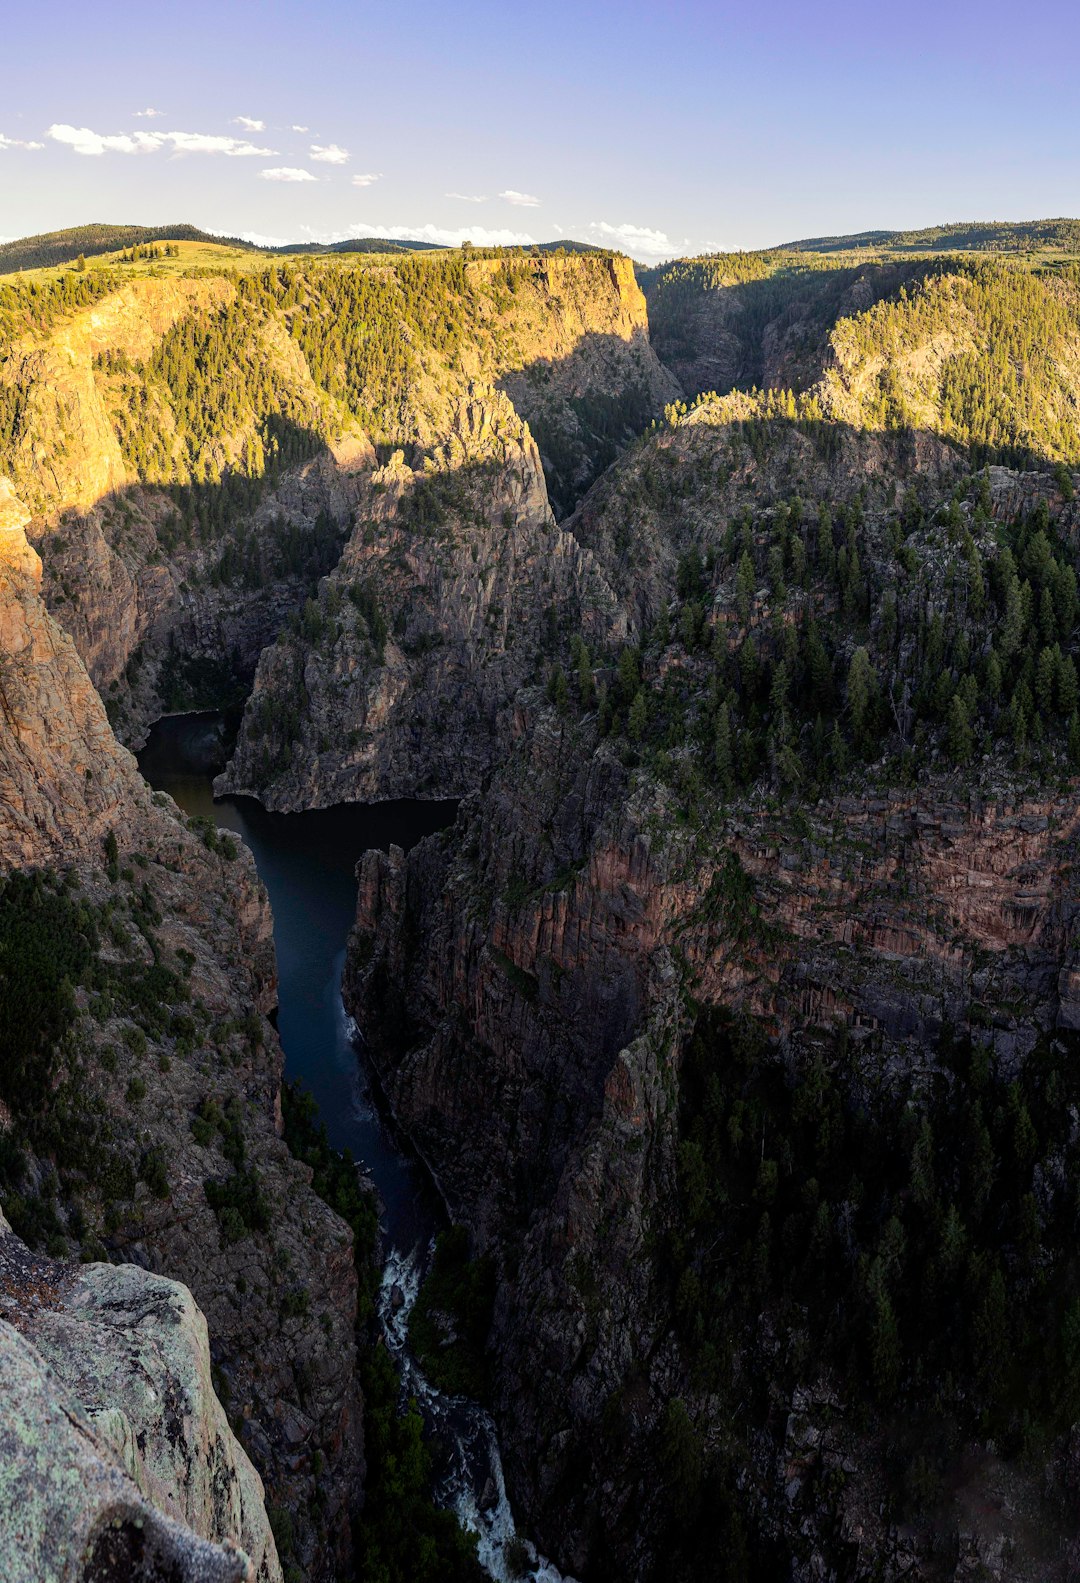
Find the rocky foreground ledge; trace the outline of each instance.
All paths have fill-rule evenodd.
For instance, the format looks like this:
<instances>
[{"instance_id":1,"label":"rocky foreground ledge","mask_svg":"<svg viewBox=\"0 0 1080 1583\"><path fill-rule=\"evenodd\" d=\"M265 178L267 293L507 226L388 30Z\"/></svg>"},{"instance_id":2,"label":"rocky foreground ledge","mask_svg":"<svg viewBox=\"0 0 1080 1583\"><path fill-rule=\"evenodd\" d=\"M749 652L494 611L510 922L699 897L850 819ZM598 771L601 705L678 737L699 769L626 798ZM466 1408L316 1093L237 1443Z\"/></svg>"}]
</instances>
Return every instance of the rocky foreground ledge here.
<instances>
[{"instance_id":1,"label":"rocky foreground ledge","mask_svg":"<svg viewBox=\"0 0 1080 1583\"><path fill-rule=\"evenodd\" d=\"M31 1254L0 1215L0 1550L0 1575L9 1583L241 1583L280 1583L281 1569L264 1508L262 1481L234 1436L213 1389L206 1321L186 1287L134 1267L97 1264L74 1266Z\"/></svg>"}]
</instances>

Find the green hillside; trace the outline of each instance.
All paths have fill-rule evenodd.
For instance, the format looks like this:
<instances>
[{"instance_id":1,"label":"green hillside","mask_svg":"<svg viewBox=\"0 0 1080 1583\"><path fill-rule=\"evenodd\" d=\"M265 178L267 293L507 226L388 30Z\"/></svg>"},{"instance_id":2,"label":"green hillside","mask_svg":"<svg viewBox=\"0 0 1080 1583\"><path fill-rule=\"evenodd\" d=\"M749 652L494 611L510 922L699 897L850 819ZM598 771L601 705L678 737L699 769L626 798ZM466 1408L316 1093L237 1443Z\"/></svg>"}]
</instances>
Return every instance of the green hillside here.
<instances>
[{"instance_id":1,"label":"green hillside","mask_svg":"<svg viewBox=\"0 0 1080 1583\"><path fill-rule=\"evenodd\" d=\"M155 227L93 223L14 240L0 245L0 275L28 270L61 266L82 257L89 258L153 243L182 241L223 246L265 256L279 256L335 253L358 254L397 254L441 250L441 243L367 237L353 238L331 243L295 242L265 248L239 238L216 235L185 222ZM602 251L591 244L570 240L557 240L538 244L531 250L545 253L554 251L581 252Z\"/></svg>"},{"instance_id":2,"label":"green hillside","mask_svg":"<svg viewBox=\"0 0 1080 1583\"><path fill-rule=\"evenodd\" d=\"M74 260L80 256L91 257L140 245L165 241L185 241L207 243L221 243L255 252L259 250L238 239L217 237L189 224L181 223L157 227L90 223L85 225L15 240L0 246L0 274L60 265Z\"/></svg>"},{"instance_id":3,"label":"green hillside","mask_svg":"<svg viewBox=\"0 0 1080 1583\"><path fill-rule=\"evenodd\" d=\"M1003 251L1052 250L1071 253L1080 251L1080 219L1059 218L1024 222L956 222L903 231L878 230L830 237L811 238L784 244L784 248L799 251L822 253L844 252L858 249L926 251L955 250Z\"/></svg>"}]
</instances>

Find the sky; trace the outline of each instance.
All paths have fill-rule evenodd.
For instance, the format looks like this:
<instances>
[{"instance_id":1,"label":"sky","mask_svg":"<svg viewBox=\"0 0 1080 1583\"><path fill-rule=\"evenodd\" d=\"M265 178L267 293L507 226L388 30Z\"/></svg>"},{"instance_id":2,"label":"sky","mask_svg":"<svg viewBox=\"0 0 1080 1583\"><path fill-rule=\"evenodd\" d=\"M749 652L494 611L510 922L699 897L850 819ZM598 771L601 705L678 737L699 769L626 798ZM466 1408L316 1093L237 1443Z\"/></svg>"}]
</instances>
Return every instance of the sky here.
<instances>
[{"instance_id":1,"label":"sky","mask_svg":"<svg viewBox=\"0 0 1080 1583\"><path fill-rule=\"evenodd\" d=\"M8 7L4 23L4 92L0 100L0 237L11 238L93 221L154 225L185 221L218 233L276 242L380 236L484 245L573 238L620 248L645 261L707 251L763 247L803 237L960 220L1080 216L1080 121L1074 106L1080 54L1080 8L1054 0L905 0L903 7L856 0L548 0L535 6L512 0L306 0L140 0L51 0L48 5Z\"/></svg>"}]
</instances>

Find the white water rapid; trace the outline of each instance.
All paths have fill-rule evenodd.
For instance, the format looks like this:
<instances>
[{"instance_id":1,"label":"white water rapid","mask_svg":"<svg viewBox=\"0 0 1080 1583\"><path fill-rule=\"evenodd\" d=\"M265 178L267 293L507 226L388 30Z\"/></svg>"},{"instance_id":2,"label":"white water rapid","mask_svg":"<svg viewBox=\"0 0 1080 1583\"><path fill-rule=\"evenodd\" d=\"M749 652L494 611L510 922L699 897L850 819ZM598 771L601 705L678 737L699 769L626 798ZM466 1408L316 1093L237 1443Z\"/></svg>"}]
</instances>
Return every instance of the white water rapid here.
<instances>
[{"instance_id":1,"label":"white water rapid","mask_svg":"<svg viewBox=\"0 0 1080 1583\"><path fill-rule=\"evenodd\" d=\"M525 1541L530 1563L525 1573L510 1571L511 1542L518 1538L506 1492L495 1425L488 1413L477 1403L466 1398L445 1396L427 1381L408 1347L409 1319L434 1247L424 1250L418 1245L408 1255L393 1247L386 1260L378 1300L378 1311L384 1339L398 1367L403 1399L414 1399L425 1422L451 1452L451 1465L436 1484L436 1500L455 1511L463 1527L478 1536L478 1560L495 1583L513 1583L522 1578L541 1583L574 1583Z\"/></svg>"}]
</instances>

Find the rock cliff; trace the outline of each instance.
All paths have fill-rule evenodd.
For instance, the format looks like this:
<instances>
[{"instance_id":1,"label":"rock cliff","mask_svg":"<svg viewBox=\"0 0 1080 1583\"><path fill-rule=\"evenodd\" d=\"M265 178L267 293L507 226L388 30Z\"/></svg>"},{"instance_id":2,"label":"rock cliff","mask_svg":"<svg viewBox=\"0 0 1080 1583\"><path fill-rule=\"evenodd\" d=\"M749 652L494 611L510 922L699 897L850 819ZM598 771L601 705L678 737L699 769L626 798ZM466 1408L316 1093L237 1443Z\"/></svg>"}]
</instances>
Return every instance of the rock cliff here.
<instances>
[{"instance_id":1,"label":"rock cliff","mask_svg":"<svg viewBox=\"0 0 1080 1583\"><path fill-rule=\"evenodd\" d=\"M874 537L906 487L951 491L957 459L931 435L894 443L842 431L823 447L793 424L759 445L733 397L715 429L706 410L626 456L585 500L569 527L605 569L637 642L631 686L652 688L644 714L651 748L609 734L624 665L593 679L611 692L598 711L546 705L537 690L518 694L512 750L482 794L464 802L456 827L412 852L366 855L345 988L397 1118L431 1166L453 1210L501 1271L490 1344L509 1484L543 1544L577 1575L660 1577L680 1541L676 1513L687 1497L656 1471L673 1454L673 1397L694 1424L682 1466L719 1465L717 1501L741 1489L765 1565L787 1565L798 1579L835 1574L841 1552L852 1578L932 1576L944 1533L961 1559L941 1575L961 1578L976 1561L996 1577L1070 1576L1069 1516L1041 1499L1040 1478L1062 1498L1063 1441L1045 1450L1042 1474L1026 1475L974 1436L950 1465L945 1505L899 1519L886 1494L888 1425L814 1358L781 1367L791 1318L762 1306L753 1341L728 1341L737 1409L703 1382L687 1338L696 1300L675 1290L670 1251L683 1236L686 1031L709 1007L760 1030L790 1086L826 1062L851 1109L885 1107L900 1093L915 1107L948 1078L950 1040L968 1039L1003 1088L1017 1084L1076 1027L1077 801L1074 777L1056 768L1048 785L1001 753L962 775L924 734L915 785L878 764L839 775L811 798L780 794L767 764L755 790L706 790L689 769L690 745L704 737L691 712L729 653L745 654L746 616L721 565L752 539L750 511L808 512L822 499L868 525L851 537L876 594L902 600ZM1044 476L991 471L979 514L1043 513L1062 543L1075 544L1075 510ZM687 564L711 567L710 636L702 642L678 610L695 587ZM773 561L770 591L742 596L766 604L756 642L783 652L785 614ZM749 1414L745 1448L732 1452L730 1412ZM767 1408L750 1405L760 1370L768 1375ZM938 545L935 576L947 584L950 553ZM717 773L709 743L701 774Z\"/></svg>"},{"instance_id":2,"label":"rock cliff","mask_svg":"<svg viewBox=\"0 0 1080 1583\"><path fill-rule=\"evenodd\" d=\"M503 750L514 696L571 627L605 643L620 638L623 619L605 579L589 555L553 522L536 444L505 394L473 384L448 411L446 439L429 454L422 469L410 470L400 452L373 475L357 510L356 526L340 561L295 629L265 652L260 664L234 757L218 784L220 790L255 792L269 807L290 809L403 796L457 797L477 785Z\"/></svg>"},{"instance_id":3,"label":"rock cliff","mask_svg":"<svg viewBox=\"0 0 1080 1583\"><path fill-rule=\"evenodd\" d=\"M322 364L324 314L350 318L322 277L268 274L265 288L214 277L129 280L57 321L0 344L0 398L12 402L12 436L0 461L32 513L31 536L44 557L46 602L70 633L126 740L136 741L182 675L200 674L206 692L211 668L247 682L259 655L334 561L358 494L357 477L377 464L362 421L382 446L403 446L417 465L451 439L457 407L472 380L499 383L538 435L556 507L565 512L624 441L679 392L649 347L645 301L625 258L552 257L526 262L495 258L428 268L418 287L429 296L418 338L391 327L399 288L395 271L372 271L389 361L414 360L404 389L386 388L382 366L345 371L351 394L342 391L340 364ZM447 346L432 329L440 312L461 324ZM328 518L340 530L335 544L312 532ZM210 433L201 432L209 408L220 413ZM220 355L218 341L243 341ZM226 363L242 372L229 382Z\"/></svg>"},{"instance_id":4,"label":"rock cliff","mask_svg":"<svg viewBox=\"0 0 1080 1583\"><path fill-rule=\"evenodd\" d=\"M212 1384L206 1322L185 1287L135 1268L95 1264L71 1266L29 1252L0 1217L0 1361L5 1407L0 1443L6 1494L0 1522L0 1567L10 1583L94 1582L123 1577L141 1583L280 1583L282 1574L263 1504L262 1483L231 1431Z\"/></svg>"},{"instance_id":5,"label":"rock cliff","mask_svg":"<svg viewBox=\"0 0 1080 1583\"><path fill-rule=\"evenodd\" d=\"M309 1576L325 1575L348 1548L349 1514L359 1496L362 1467L360 1404L355 1372L356 1281L350 1232L308 1188L309 1172L292 1158L278 1135L281 1050L267 1015L274 1007L275 967L268 903L246 848L220 845L211 833L190 828L167 798L152 796L129 754L117 743L73 644L46 612L38 592L39 564L22 531L26 513L7 488L0 499L0 635L0 857L7 950L19 964L41 938L42 957L25 957L36 1009L12 1009L11 1029L28 1038L24 1068L10 1051L0 1112L4 1208L15 1227L63 1252L114 1253L187 1282L209 1322L217 1380L241 1437L266 1480L272 1501L294 1510L298 1563ZM43 1017L57 1043L35 1044L34 1016Z\"/></svg>"}]
</instances>

